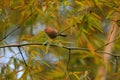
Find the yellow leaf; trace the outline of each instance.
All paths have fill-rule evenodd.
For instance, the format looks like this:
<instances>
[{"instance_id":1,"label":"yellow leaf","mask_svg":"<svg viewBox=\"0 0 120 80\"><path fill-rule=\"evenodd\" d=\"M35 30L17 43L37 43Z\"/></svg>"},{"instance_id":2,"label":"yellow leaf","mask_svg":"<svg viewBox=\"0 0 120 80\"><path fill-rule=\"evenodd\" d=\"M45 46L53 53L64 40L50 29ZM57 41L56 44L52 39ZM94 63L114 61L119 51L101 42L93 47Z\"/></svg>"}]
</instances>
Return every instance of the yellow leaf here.
<instances>
[{"instance_id":1,"label":"yellow leaf","mask_svg":"<svg viewBox=\"0 0 120 80\"><path fill-rule=\"evenodd\" d=\"M86 0L86 2L90 7L91 5L91 4L90 0Z\"/></svg>"},{"instance_id":2,"label":"yellow leaf","mask_svg":"<svg viewBox=\"0 0 120 80\"><path fill-rule=\"evenodd\" d=\"M87 45L90 50L90 51L94 56L95 54L94 50L96 49L94 49L92 44L88 42Z\"/></svg>"},{"instance_id":3,"label":"yellow leaf","mask_svg":"<svg viewBox=\"0 0 120 80\"><path fill-rule=\"evenodd\" d=\"M79 80L80 80L79 76L77 74L73 73L74 76Z\"/></svg>"},{"instance_id":4,"label":"yellow leaf","mask_svg":"<svg viewBox=\"0 0 120 80\"><path fill-rule=\"evenodd\" d=\"M92 13L92 15L96 18L100 20L102 20L102 18L95 13Z\"/></svg>"},{"instance_id":5,"label":"yellow leaf","mask_svg":"<svg viewBox=\"0 0 120 80\"><path fill-rule=\"evenodd\" d=\"M35 10L40 14L42 14L42 11L36 7L35 6Z\"/></svg>"},{"instance_id":6,"label":"yellow leaf","mask_svg":"<svg viewBox=\"0 0 120 80\"><path fill-rule=\"evenodd\" d=\"M92 44L88 42L87 45L89 49L93 56L97 57L98 58L102 58L102 56L95 52L95 50Z\"/></svg>"},{"instance_id":7,"label":"yellow leaf","mask_svg":"<svg viewBox=\"0 0 120 80\"><path fill-rule=\"evenodd\" d=\"M79 1L75 1L76 3L82 6L84 6L84 4L83 3Z\"/></svg>"},{"instance_id":8,"label":"yellow leaf","mask_svg":"<svg viewBox=\"0 0 120 80\"><path fill-rule=\"evenodd\" d=\"M11 9L15 10L23 8L23 5L19 5L14 7Z\"/></svg>"}]
</instances>

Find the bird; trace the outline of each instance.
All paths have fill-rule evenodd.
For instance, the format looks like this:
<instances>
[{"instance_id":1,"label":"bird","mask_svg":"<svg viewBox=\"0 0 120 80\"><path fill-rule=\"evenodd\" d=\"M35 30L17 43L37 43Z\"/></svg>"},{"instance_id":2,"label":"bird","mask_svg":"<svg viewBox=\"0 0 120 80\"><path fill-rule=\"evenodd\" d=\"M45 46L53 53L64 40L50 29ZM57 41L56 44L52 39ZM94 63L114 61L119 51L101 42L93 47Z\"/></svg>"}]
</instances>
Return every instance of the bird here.
<instances>
[{"instance_id":1,"label":"bird","mask_svg":"<svg viewBox=\"0 0 120 80\"><path fill-rule=\"evenodd\" d=\"M57 29L50 27L46 27L45 30L44 30L47 35L52 39L53 39L59 36L66 37L67 35L60 33L59 33Z\"/></svg>"}]
</instances>

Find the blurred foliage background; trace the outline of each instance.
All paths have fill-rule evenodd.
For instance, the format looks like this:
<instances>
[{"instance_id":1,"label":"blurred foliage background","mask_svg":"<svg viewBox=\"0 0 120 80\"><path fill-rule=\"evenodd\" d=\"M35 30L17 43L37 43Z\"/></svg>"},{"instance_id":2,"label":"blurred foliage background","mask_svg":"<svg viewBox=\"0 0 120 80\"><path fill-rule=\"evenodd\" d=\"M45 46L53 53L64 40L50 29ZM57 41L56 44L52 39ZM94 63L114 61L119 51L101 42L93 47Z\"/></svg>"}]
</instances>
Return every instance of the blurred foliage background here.
<instances>
[{"instance_id":1,"label":"blurred foliage background","mask_svg":"<svg viewBox=\"0 0 120 80\"><path fill-rule=\"evenodd\" d=\"M120 13L119 7L120 3L119 0L0 0L0 60L1 58L0 65L0 80L101 80L97 75L99 66L104 65L103 57L103 53L93 52L99 48L99 51L103 51L104 47L100 48L102 46L105 44L107 35L110 29L112 22L115 22L119 27L119 21L120 16L118 16L118 21L114 21L114 13L116 12ZM106 80L120 80L120 76L119 56L112 56L109 61L107 77ZM49 38L44 31L44 28L48 26L55 28L60 32L64 31L63 33L67 35L65 38L59 37L52 39ZM115 39L113 48L112 53L115 55L120 55L120 51L119 30ZM29 44L40 43L44 45L31 45L19 46L13 47L12 45L20 44ZM65 49L64 46L66 46L70 49ZM6 47L6 45L11 45L11 47ZM21 54L23 54L25 62L22 57ZM71 49L73 48L80 48L78 49ZM54 45L56 46L51 46L51 44ZM80 49L85 48L82 50Z\"/></svg>"}]
</instances>

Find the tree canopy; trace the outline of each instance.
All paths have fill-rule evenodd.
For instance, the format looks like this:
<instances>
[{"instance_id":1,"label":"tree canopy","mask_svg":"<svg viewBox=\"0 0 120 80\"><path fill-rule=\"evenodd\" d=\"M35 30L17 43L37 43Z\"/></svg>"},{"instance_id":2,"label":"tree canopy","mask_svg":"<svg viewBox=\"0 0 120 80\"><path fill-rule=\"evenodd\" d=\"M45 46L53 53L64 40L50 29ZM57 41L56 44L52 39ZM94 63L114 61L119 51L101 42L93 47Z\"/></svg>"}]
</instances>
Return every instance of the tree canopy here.
<instances>
[{"instance_id":1,"label":"tree canopy","mask_svg":"<svg viewBox=\"0 0 120 80\"><path fill-rule=\"evenodd\" d=\"M120 68L119 64L120 56L119 52L120 50L119 32L120 22L120 4L119 0L0 0L0 61L0 79L3 80L120 80ZM50 38L48 34L43 30L47 27L50 27L59 31L57 32L67 35L66 37L57 36L56 38Z\"/></svg>"}]
</instances>

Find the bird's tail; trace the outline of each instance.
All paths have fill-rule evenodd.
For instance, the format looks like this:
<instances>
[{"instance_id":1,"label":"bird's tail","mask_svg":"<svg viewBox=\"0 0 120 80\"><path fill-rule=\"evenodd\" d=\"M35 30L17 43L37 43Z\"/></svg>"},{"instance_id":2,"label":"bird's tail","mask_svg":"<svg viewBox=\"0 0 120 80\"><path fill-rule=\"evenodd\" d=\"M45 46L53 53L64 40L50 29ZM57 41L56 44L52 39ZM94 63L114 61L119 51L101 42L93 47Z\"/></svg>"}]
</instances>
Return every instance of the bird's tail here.
<instances>
[{"instance_id":1,"label":"bird's tail","mask_svg":"<svg viewBox=\"0 0 120 80\"><path fill-rule=\"evenodd\" d=\"M59 36L66 37L68 36L65 34L61 34L63 33L59 34Z\"/></svg>"}]
</instances>

